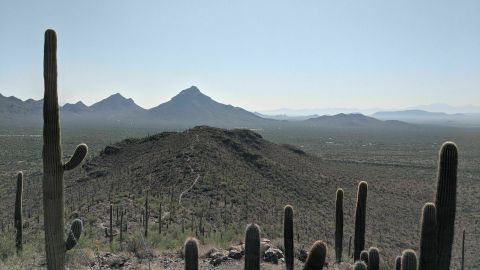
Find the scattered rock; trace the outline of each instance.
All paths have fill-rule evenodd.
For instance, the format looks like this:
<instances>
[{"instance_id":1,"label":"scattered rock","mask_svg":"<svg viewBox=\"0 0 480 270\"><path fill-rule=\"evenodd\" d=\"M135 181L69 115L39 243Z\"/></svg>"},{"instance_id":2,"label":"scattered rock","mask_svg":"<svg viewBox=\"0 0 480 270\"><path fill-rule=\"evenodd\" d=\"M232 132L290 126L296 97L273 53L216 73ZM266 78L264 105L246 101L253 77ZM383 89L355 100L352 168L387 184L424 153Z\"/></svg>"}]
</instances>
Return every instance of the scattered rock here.
<instances>
[{"instance_id":1,"label":"scattered rock","mask_svg":"<svg viewBox=\"0 0 480 270\"><path fill-rule=\"evenodd\" d=\"M243 255L242 256L242 252L236 249L230 249L228 256L230 258L237 260L241 259Z\"/></svg>"}]
</instances>

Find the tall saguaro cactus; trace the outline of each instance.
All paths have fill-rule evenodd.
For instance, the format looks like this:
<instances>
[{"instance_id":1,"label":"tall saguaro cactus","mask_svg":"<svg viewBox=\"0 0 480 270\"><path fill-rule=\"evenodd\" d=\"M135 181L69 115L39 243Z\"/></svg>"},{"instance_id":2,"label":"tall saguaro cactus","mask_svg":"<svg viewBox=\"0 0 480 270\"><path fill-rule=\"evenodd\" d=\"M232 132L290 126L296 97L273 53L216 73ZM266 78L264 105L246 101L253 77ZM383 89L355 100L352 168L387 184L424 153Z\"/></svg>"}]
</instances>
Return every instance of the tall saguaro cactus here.
<instances>
[{"instance_id":1,"label":"tall saguaro cactus","mask_svg":"<svg viewBox=\"0 0 480 270\"><path fill-rule=\"evenodd\" d=\"M19 171L17 175L16 194L15 206L14 217L14 223L16 231L15 242L17 253L21 252L23 248L23 225L22 208L22 204L23 182L23 172Z\"/></svg>"},{"instance_id":2,"label":"tall saguaro cactus","mask_svg":"<svg viewBox=\"0 0 480 270\"><path fill-rule=\"evenodd\" d=\"M439 154L439 158L437 180L437 190L435 203L437 219L437 270L446 270L450 269L450 265L452 246L454 235L454 226L456 206L457 176L458 157L457 146L452 142L445 142L442 146Z\"/></svg>"},{"instance_id":3,"label":"tall saguaro cactus","mask_svg":"<svg viewBox=\"0 0 480 270\"><path fill-rule=\"evenodd\" d=\"M289 205L287 205L284 209L284 241L285 255L285 259L286 269L289 270L293 270L294 268L294 242L293 219L293 207Z\"/></svg>"},{"instance_id":4,"label":"tall saguaro cactus","mask_svg":"<svg viewBox=\"0 0 480 270\"><path fill-rule=\"evenodd\" d=\"M336 260L338 264L342 261L343 243L343 230L344 222L343 201L343 197L344 193L342 189L341 188L337 190L336 197L336 207L335 211L336 215L335 224L335 248Z\"/></svg>"},{"instance_id":5,"label":"tall saguaro cactus","mask_svg":"<svg viewBox=\"0 0 480 270\"><path fill-rule=\"evenodd\" d=\"M260 270L260 231L259 226L253 223L248 225L246 230L245 239L245 261L244 270Z\"/></svg>"},{"instance_id":6,"label":"tall saguaro cactus","mask_svg":"<svg viewBox=\"0 0 480 270\"><path fill-rule=\"evenodd\" d=\"M44 85L45 89L43 111L44 124L43 133L43 150L42 154L43 160L43 199L46 257L48 270L63 270L65 257L66 247L64 232L64 186L63 177L64 171L73 169L81 163L87 154L88 149L85 144L78 145L73 155L69 161L65 163L62 160L62 151L60 143L60 127L58 103L57 82L57 59L56 55L57 43L56 35L55 31L49 29L45 32L44 55Z\"/></svg>"},{"instance_id":7,"label":"tall saguaro cactus","mask_svg":"<svg viewBox=\"0 0 480 270\"><path fill-rule=\"evenodd\" d=\"M365 247L365 233L366 213L367 193L368 187L367 182L361 181L359 184L357 197L355 219L355 225L354 248L354 261L360 260L360 253Z\"/></svg>"},{"instance_id":8,"label":"tall saguaro cactus","mask_svg":"<svg viewBox=\"0 0 480 270\"><path fill-rule=\"evenodd\" d=\"M426 203L423 208L422 212L421 229L420 251L419 256L419 270L437 270L436 263L437 248L436 227L437 223L436 214L436 206L432 203Z\"/></svg>"}]
</instances>

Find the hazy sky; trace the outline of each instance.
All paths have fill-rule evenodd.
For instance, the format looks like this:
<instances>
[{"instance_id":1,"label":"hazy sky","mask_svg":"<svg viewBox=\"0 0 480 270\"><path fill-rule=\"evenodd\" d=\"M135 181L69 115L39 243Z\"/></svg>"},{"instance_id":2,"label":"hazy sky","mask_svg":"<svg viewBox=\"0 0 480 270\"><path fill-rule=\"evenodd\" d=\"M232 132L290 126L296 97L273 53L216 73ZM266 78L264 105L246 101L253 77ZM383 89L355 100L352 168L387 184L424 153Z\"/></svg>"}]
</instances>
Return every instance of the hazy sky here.
<instances>
[{"instance_id":1,"label":"hazy sky","mask_svg":"<svg viewBox=\"0 0 480 270\"><path fill-rule=\"evenodd\" d=\"M52 28L57 31L58 39L60 99L62 103L83 100L88 104L117 92L134 99L138 104L148 108L168 100L181 90L195 84L205 93L218 101L243 107L252 110L267 110L281 107L298 108L337 107L403 107L412 105L445 102L453 105L480 104L480 1L401 0L303 1L260 0L149 1L42 1L0 0L0 93L25 99L31 97L37 99L43 97L43 37L45 29Z\"/></svg>"}]
</instances>

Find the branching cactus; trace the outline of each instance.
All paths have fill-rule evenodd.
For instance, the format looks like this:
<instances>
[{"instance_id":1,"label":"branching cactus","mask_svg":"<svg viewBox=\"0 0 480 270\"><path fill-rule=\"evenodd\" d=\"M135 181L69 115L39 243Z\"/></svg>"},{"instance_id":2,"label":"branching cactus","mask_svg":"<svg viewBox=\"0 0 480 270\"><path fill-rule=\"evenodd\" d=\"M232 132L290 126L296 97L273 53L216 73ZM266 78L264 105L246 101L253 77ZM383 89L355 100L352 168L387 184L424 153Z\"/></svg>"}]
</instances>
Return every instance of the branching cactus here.
<instances>
[{"instance_id":1,"label":"branching cactus","mask_svg":"<svg viewBox=\"0 0 480 270\"><path fill-rule=\"evenodd\" d=\"M366 213L367 193L368 187L367 182L363 181L359 183L358 190L356 207L355 220L355 224L354 247L354 261L360 260L360 253L365 247L365 233Z\"/></svg>"},{"instance_id":2,"label":"branching cactus","mask_svg":"<svg viewBox=\"0 0 480 270\"><path fill-rule=\"evenodd\" d=\"M336 195L336 210L335 231L335 250L336 260L338 264L342 261L343 243L343 225L344 221L343 202L343 195L344 193L342 189L338 189Z\"/></svg>"},{"instance_id":3,"label":"branching cactus","mask_svg":"<svg viewBox=\"0 0 480 270\"><path fill-rule=\"evenodd\" d=\"M293 270L294 268L294 241L293 218L293 207L289 205L287 205L284 209L284 239L285 257L286 269L289 270Z\"/></svg>"},{"instance_id":4,"label":"branching cactus","mask_svg":"<svg viewBox=\"0 0 480 270\"><path fill-rule=\"evenodd\" d=\"M253 224L248 225L246 230L245 243L245 270L260 270L260 229L257 224L251 223Z\"/></svg>"},{"instance_id":5,"label":"branching cactus","mask_svg":"<svg viewBox=\"0 0 480 270\"><path fill-rule=\"evenodd\" d=\"M23 227L22 204L23 182L23 172L19 171L17 175L16 194L15 206L14 217L14 223L16 231L15 242L17 253L21 252L23 248Z\"/></svg>"},{"instance_id":6,"label":"branching cactus","mask_svg":"<svg viewBox=\"0 0 480 270\"><path fill-rule=\"evenodd\" d=\"M371 247L368 252L368 270L379 270L380 268L380 255L379 250L375 247Z\"/></svg>"},{"instance_id":7,"label":"branching cactus","mask_svg":"<svg viewBox=\"0 0 480 270\"><path fill-rule=\"evenodd\" d=\"M45 88L43 112L44 123L43 134L43 151L42 155L43 159L43 200L46 256L48 270L63 270L65 257L66 247L64 232L64 184L63 177L64 171L73 169L81 163L87 154L88 149L85 144L78 145L73 155L69 161L65 163L62 160L62 151L60 143L60 127L58 103L57 82L57 59L56 55L57 43L55 30L48 30L45 32L44 55L44 84Z\"/></svg>"},{"instance_id":8,"label":"branching cactus","mask_svg":"<svg viewBox=\"0 0 480 270\"><path fill-rule=\"evenodd\" d=\"M321 241L316 241L312 246L309 253L303 269L306 270L319 270L323 269L327 252L327 248L325 243Z\"/></svg>"},{"instance_id":9,"label":"branching cactus","mask_svg":"<svg viewBox=\"0 0 480 270\"><path fill-rule=\"evenodd\" d=\"M397 256L395 260L395 270L401 270L401 264L402 258L401 256Z\"/></svg>"},{"instance_id":10,"label":"branching cactus","mask_svg":"<svg viewBox=\"0 0 480 270\"><path fill-rule=\"evenodd\" d=\"M417 270L417 259L416 254L413 250L407 249L408 250L404 250L402 254L401 265L401 270Z\"/></svg>"},{"instance_id":11,"label":"branching cactus","mask_svg":"<svg viewBox=\"0 0 480 270\"><path fill-rule=\"evenodd\" d=\"M354 270L367 270L367 265L362 261L358 261L354 264L353 269Z\"/></svg>"},{"instance_id":12,"label":"branching cactus","mask_svg":"<svg viewBox=\"0 0 480 270\"><path fill-rule=\"evenodd\" d=\"M452 246L454 235L454 228L456 205L457 181L457 175L458 157L457 146L452 142L445 142L442 146L439 155L437 182L437 190L435 204L436 208L437 226L437 270L446 270L450 269L450 265Z\"/></svg>"},{"instance_id":13,"label":"branching cactus","mask_svg":"<svg viewBox=\"0 0 480 270\"><path fill-rule=\"evenodd\" d=\"M71 226L70 231L65 244L66 244L66 250L70 250L75 247L78 243L80 239L83 227L83 224L81 220L80 219L76 219L72 222Z\"/></svg>"},{"instance_id":14,"label":"branching cactus","mask_svg":"<svg viewBox=\"0 0 480 270\"><path fill-rule=\"evenodd\" d=\"M436 219L436 206L432 203L426 203L423 208L422 212L421 229L420 251L419 258L419 270L437 270L436 263L437 248L436 229L437 222Z\"/></svg>"},{"instance_id":15,"label":"branching cactus","mask_svg":"<svg viewBox=\"0 0 480 270\"><path fill-rule=\"evenodd\" d=\"M194 238L189 238L185 243L184 250L185 266L184 270L197 270L199 269L198 258L198 243L196 239Z\"/></svg>"}]
</instances>

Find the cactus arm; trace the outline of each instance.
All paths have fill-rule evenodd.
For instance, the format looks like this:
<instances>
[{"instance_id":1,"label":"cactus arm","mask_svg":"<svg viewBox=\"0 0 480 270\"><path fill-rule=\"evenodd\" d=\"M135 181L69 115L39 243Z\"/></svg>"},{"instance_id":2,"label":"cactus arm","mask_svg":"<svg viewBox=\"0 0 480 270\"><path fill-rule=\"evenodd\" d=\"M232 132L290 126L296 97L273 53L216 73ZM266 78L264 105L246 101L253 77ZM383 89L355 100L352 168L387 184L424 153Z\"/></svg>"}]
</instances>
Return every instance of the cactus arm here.
<instances>
[{"instance_id":1,"label":"cactus arm","mask_svg":"<svg viewBox=\"0 0 480 270\"><path fill-rule=\"evenodd\" d=\"M86 144L79 144L76 148L74 153L70 160L63 165L63 169L65 170L69 170L73 169L79 165L84 159L86 156L88 152L88 148Z\"/></svg>"},{"instance_id":2,"label":"cactus arm","mask_svg":"<svg viewBox=\"0 0 480 270\"><path fill-rule=\"evenodd\" d=\"M437 248L436 229L437 222L436 219L436 206L432 203L426 203L423 208L422 212L421 229L421 235L419 255L419 270L437 270L436 263Z\"/></svg>"},{"instance_id":3,"label":"cactus arm","mask_svg":"<svg viewBox=\"0 0 480 270\"><path fill-rule=\"evenodd\" d=\"M404 251L403 251L402 255L401 264L401 270L417 270L417 260L416 253L412 250L408 249Z\"/></svg>"},{"instance_id":4,"label":"cactus arm","mask_svg":"<svg viewBox=\"0 0 480 270\"><path fill-rule=\"evenodd\" d=\"M311 248L304 267L303 269L306 270L319 270L323 269L327 252L327 248L325 243L321 241L316 241Z\"/></svg>"},{"instance_id":5,"label":"cactus arm","mask_svg":"<svg viewBox=\"0 0 480 270\"><path fill-rule=\"evenodd\" d=\"M354 247L354 261L360 260L360 253L365 247L365 233L366 215L366 211L367 195L368 187L367 182L363 181L359 183L358 190L356 207L355 220L355 224Z\"/></svg>"},{"instance_id":6,"label":"cactus arm","mask_svg":"<svg viewBox=\"0 0 480 270\"><path fill-rule=\"evenodd\" d=\"M341 188L337 190L336 197L336 206L335 211L336 215L335 224L335 250L336 260L338 264L342 261L343 243L343 231L344 223L343 200L343 196L344 192Z\"/></svg>"},{"instance_id":7,"label":"cactus arm","mask_svg":"<svg viewBox=\"0 0 480 270\"><path fill-rule=\"evenodd\" d=\"M294 268L294 241L293 218L293 207L289 205L287 205L284 209L284 241L285 255L285 259L286 269L289 270L293 270Z\"/></svg>"}]
</instances>

